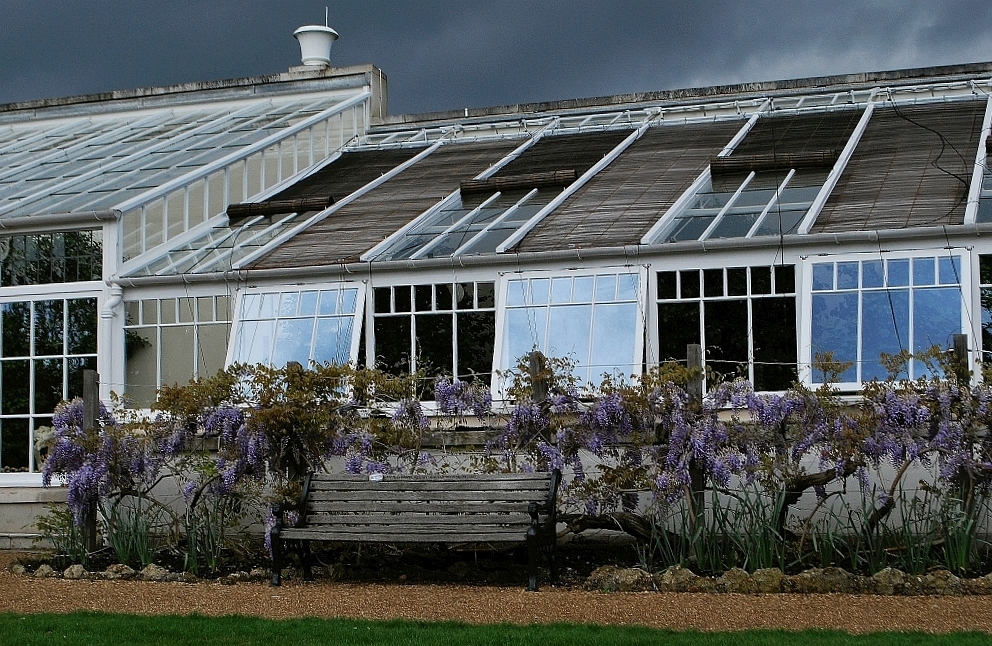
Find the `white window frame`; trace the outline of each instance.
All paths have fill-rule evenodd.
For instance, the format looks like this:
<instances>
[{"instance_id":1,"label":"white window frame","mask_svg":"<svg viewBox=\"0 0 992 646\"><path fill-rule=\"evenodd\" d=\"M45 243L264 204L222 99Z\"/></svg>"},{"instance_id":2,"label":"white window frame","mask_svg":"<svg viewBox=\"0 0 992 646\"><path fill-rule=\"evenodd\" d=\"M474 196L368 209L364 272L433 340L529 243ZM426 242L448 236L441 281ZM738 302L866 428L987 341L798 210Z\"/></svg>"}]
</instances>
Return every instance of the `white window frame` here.
<instances>
[{"instance_id":1,"label":"white window frame","mask_svg":"<svg viewBox=\"0 0 992 646\"><path fill-rule=\"evenodd\" d=\"M645 327L648 322L648 270L647 266L613 266L589 267L572 269L536 270L500 274L497 283L496 320L496 334L493 361L493 397L497 400L507 400L508 379L500 374L514 367L502 365L502 358L508 342L504 334L508 308L507 304L508 288L512 281L539 278L553 279L567 276L572 278L610 274L619 275L637 275L638 287L636 299L637 311L634 334L633 365L643 367L643 360ZM591 379L595 384L596 374L590 374ZM590 326L590 349L591 345L592 326ZM595 296L590 304L596 305ZM551 307L550 301L547 307Z\"/></svg>"},{"instance_id":2,"label":"white window frame","mask_svg":"<svg viewBox=\"0 0 992 646\"><path fill-rule=\"evenodd\" d=\"M962 247L942 247L938 248L875 252L855 252L833 255L826 254L802 258L797 264L797 271L801 272L801 286L802 302L800 308L800 382L810 387L817 387L822 383L814 380L812 334L813 313L812 308L814 295L848 291L859 294L856 348L857 355L856 362L861 365L865 360L861 356L863 342L862 295L866 290L861 286L862 274L860 263L881 260L911 260L917 258L932 257L938 259L956 257L960 260L960 266L957 285L945 283L944 287L960 287L960 333L974 335L971 322L976 315L973 311L975 290L975 269L977 261L970 249ZM858 289L813 291L813 268L815 264L832 263L859 262L859 284ZM908 289L910 298L909 311L909 338L906 344L911 351L914 346L915 326L913 322L913 292L930 287L926 285L914 286L912 262L910 262L909 285L894 289ZM857 391L872 380L844 381L833 385L843 391ZM941 287L940 278L936 275L934 287ZM973 353L969 352L969 365L973 368ZM860 365L856 365L856 376L861 374ZM920 377L910 372L910 378ZM868 288L872 291L883 288Z\"/></svg>"},{"instance_id":3,"label":"white window frame","mask_svg":"<svg viewBox=\"0 0 992 646\"><path fill-rule=\"evenodd\" d=\"M234 354L241 321L241 313L244 299L249 296L295 292L330 290L357 289L355 309L353 316L349 352L349 362L355 362L358 358L358 351L360 339L365 327L366 304L369 298L368 281L335 281L315 283L303 283L276 285L251 286L237 290L233 306L230 334L225 365L229 367L235 359ZM280 317L274 317L272 321L278 321ZM273 342L276 338L274 333Z\"/></svg>"}]
</instances>

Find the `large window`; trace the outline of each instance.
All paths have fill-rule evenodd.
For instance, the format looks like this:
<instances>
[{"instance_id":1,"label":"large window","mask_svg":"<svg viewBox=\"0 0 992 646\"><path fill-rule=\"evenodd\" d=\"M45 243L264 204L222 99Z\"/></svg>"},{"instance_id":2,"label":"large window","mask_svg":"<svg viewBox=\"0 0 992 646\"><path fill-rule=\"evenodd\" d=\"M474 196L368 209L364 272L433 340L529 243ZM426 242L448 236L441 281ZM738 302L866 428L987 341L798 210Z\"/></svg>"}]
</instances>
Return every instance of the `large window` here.
<instances>
[{"instance_id":1,"label":"large window","mask_svg":"<svg viewBox=\"0 0 992 646\"><path fill-rule=\"evenodd\" d=\"M356 313L361 312L364 305L364 288L358 285L340 284L301 287L276 291L247 290L240 298L234 333L229 353L228 363L266 364L282 366L289 362L297 362L304 366L327 363L345 364L357 357L358 327L355 323Z\"/></svg>"},{"instance_id":2,"label":"large window","mask_svg":"<svg viewBox=\"0 0 992 646\"><path fill-rule=\"evenodd\" d=\"M658 302L659 358L663 361L672 360L685 361L687 344L703 345L705 362L715 372L725 376L744 376L752 382L757 390L785 390L797 379L797 357L794 265L783 265L665 271L658 273Z\"/></svg>"},{"instance_id":3,"label":"large window","mask_svg":"<svg viewBox=\"0 0 992 646\"><path fill-rule=\"evenodd\" d=\"M576 362L575 375L581 383L598 382L604 373L625 378L641 372L643 345L643 312L639 306L642 280L639 273L628 271L603 271L599 272L576 272L572 275L519 277L506 279L498 365L503 371L515 367L517 361L533 350L538 350L548 356L570 358Z\"/></svg>"},{"instance_id":4,"label":"large window","mask_svg":"<svg viewBox=\"0 0 992 646\"><path fill-rule=\"evenodd\" d=\"M422 370L430 377L437 375L451 375L465 381L477 378L489 385L495 333L495 286L493 282L460 282L380 287L374 288L374 357L377 365L388 372L399 375ZM430 382L424 388L425 395L429 396Z\"/></svg>"},{"instance_id":5,"label":"large window","mask_svg":"<svg viewBox=\"0 0 992 646\"><path fill-rule=\"evenodd\" d=\"M35 429L50 425L54 408L62 400L82 395L82 370L96 368L97 338L97 301L96 297L78 298L46 298L0 303L2 343L0 349L0 381L3 387L0 402L0 471L7 472L37 471L40 466L35 461L32 449Z\"/></svg>"},{"instance_id":6,"label":"large window","mask_svg":"<svg viewBox=\"0 0 992 646\"><path fill-rule=\"evenodd\" d=\"M125 303L125 350L126 380L125 393L131 405L146 407L155 401L157 391L163 385L184 384L193 378L211 376L224 367L230 328L230 298L225 295L136 300Z\"/></svg>"},{"instance_id":7,"label":"large window","mask_svg":"<svg viewBox=\"0 0 992 646\"><path fill-rule=\"evenodd\" d=\"M764 171L760 172L721 174L712 176L673 217L659 240L667 242L689 240L790 234L795 232L825 181L828 172L818 169L785 169L780 172Z\"/></svg>"},{"instance_id":8,"label":"large window","mask_svg":"<svg viewBox=\"0 0 992 646\"><path fill-rule=\"evenodd\" d=\"M96 230L34 234L0 237L0 283L1 287L102 280L102 231Z\"/></svg>"},{"instance_id":9,"label":"large window","mask_svg":"<svg viewBox=\"0 0 992 646\"><path fill-rule=\"evenodd\" d=\"M811 267L811 359L822 353L832 353L833 359L850 365L839 377L841 384L856 385L874 379L886 379L888 372L880 359L881 353L894 354L904 351L915 353L926 351L933 346L950 348L953 335L962 331L962 287L961 256L951 255L923 255L829 262L812 262ZM925 363L913 360L899 377L915 378L929 375ZM822 383L825 377L814 365L812 376L813 383Z\"/></svg>"}]
</instances>

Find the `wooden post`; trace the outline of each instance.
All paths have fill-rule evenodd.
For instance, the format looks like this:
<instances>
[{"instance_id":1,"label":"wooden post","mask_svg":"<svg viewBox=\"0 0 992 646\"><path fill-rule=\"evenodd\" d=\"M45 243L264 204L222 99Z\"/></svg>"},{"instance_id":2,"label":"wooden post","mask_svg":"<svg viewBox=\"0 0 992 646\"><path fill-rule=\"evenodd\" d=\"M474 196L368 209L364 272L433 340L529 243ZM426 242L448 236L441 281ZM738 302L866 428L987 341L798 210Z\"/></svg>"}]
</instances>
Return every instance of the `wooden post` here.
<instances>
[{"instance_id":1,"label":"wooden post","mask_svg":"<svg viewBox=\"0 0 992 646\"><path fill-rule=\"evenodd\" d=\"M970 371L968 357L968 334L955 334L953 337L953 351L952 368L961 386L967 388L970 384Z\"/></svg>"},{"instance_id":2,"label":"wooden post","mask_svg":"<svg viewBox=\"0 0 992 646\"><path fill-rule=\"evenodd\" d=\"M699 461L692 459L689 464L691 516L691 527L694 534L701 524L705 522L705 490L706 476L704 467ZM687 367L691 372L687 386L690 399L690 406L697 415L701 410L703 395L703 380L704 374L703 349L700 344L688 344L687 349Z\"/></svg>"},{"instance_id":3,"label":"wooden post","mask_svg":"<svg viewBox=\"0 0 992 646\"><path fill-rule=\"evenodd\" d=\"M98 430L99 422L99 377L97 372L93 370L83 370L83 429L86 434L94 433ZM97 549L96 519L97 515L97 502L95 499L90 501L84 513L82 532L84 546L87 554L94 553Z\"/></svg>"},{"instance_id":4,"label":"wooden post","mask_svg":"<svg viewBox=\"0 0 992 646\"><path fill-rule=\"evenodd\" d=\"M545 401L548 395L548 381L546 375L543 374L546 369L545 357L541 352L534 350L528 356L529 364L528 371L531 377L532 391L532 400L539 403Z\"/></svg>"}]
</instances>

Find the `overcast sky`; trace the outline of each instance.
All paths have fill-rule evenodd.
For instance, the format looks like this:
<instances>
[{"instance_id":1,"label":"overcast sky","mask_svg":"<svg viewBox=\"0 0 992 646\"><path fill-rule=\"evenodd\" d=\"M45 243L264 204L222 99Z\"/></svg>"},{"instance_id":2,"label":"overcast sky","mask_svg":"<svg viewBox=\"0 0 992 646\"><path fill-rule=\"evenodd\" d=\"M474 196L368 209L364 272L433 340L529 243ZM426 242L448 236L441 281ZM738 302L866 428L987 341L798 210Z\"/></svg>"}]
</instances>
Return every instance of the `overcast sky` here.
<instances>
[{"instance_id":1,"label":"overcast sky","mask_svg":"<svg viewBox=\"0 0 992 646\"><path fill-rule=\"evenodd\" d=\"M527 0L347 1L269 0L0 0L0 103L124 89L276 73L300 64L300 51L291 33L302 24L323 24L325 6L329 7L329 24L341 34L330 55L335 66L374 62L389 80L389 113L398 114L733 83L992 60L992 2L988 0L923 0L859 2L840 0L659 1Z\"/></svg>"}]
</instances>

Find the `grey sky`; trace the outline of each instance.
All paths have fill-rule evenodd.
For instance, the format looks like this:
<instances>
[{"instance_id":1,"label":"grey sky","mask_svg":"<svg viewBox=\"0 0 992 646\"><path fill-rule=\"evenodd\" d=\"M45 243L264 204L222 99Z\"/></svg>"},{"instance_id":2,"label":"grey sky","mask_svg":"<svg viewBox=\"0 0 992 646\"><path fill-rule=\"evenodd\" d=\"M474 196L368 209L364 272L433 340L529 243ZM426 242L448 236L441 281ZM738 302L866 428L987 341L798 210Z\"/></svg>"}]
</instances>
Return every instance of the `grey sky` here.
<instances>
[{"instance_id":1,"label":"grey sky","mask_svg":"<svg viewBox=\"0 0 992 646\"><path fill-rule=\"evenodd\" d=\"M274 73L299 64L299 47L290 34L301 24L323 24L325 6L329 6L329 24L342 35L331 51L334 66L374 62L389 78L389 110L392 114L615 94L708 85L992 60L992 3L987 0L923 0L855 2L840 0L660 1L528 0L411 2L280 0L0 0L3 27L0 42L0 103L105 91Z\"/></svg>"}]
</instances>

